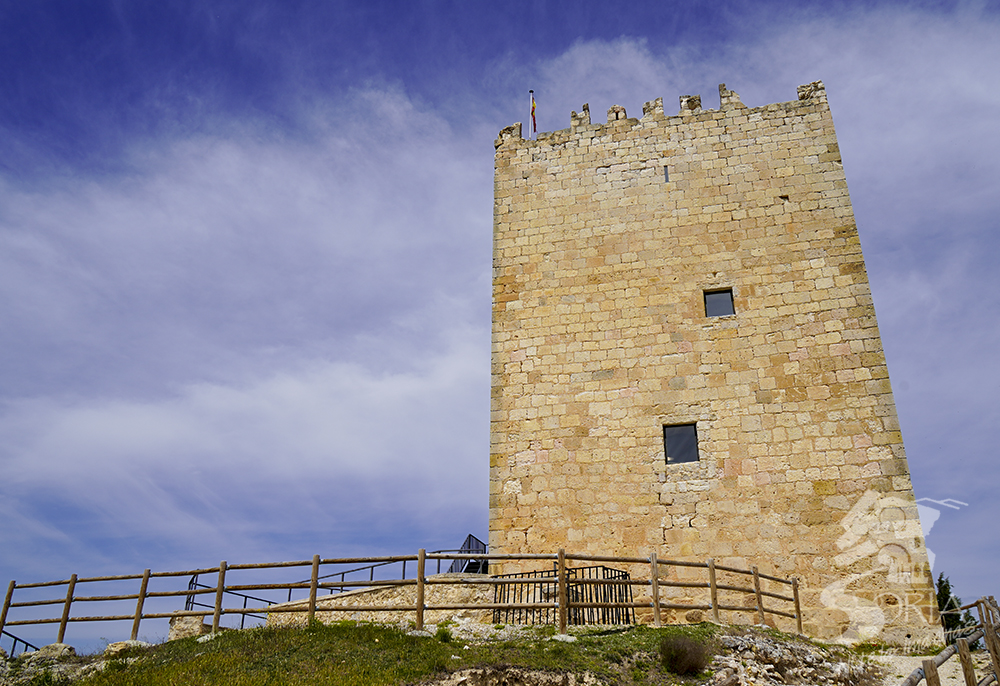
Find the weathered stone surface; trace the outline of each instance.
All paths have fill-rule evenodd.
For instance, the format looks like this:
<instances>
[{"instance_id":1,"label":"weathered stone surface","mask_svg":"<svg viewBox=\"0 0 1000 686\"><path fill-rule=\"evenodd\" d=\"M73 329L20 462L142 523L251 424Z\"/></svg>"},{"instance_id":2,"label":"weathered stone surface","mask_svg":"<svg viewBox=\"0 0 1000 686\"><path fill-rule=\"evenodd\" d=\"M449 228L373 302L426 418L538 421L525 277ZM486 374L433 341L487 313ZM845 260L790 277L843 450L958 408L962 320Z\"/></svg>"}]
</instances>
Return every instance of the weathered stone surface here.
<instances>
[{"instance_id":1,"label":"weathered stone surface","mask_svg":"<svg viewBox=\"0 0 1000 686\"><path fill-rule=\"evenodd\" d=\"M854 686L865 683L879 683L880 669L876 666L848 656L831 655L827 650L805 643L795 643L755 634L749 634L744 636L734 635L722 636L720 642L727 651L713 659L711 668L715 673L712 686L721 686L725 683L738 683L757 684L761 686L777 686L785 684L827 684L841 686Z\"/></svg>"},{"instance_id":2,"label":"weathered stone surface","mask_svg":"<svg viewBox=\"0 0 1000 686\"><path fill-rule=\"evenodd\" d=\"M394 624L413 621L415 617L415 610L391 611L343 610L337 611L330 609L336 607L349 608L359 606L416 606L416 585L395 587L379 587L319 597L317 603L316 620L326 623L342 620L377 622ZM485 604L493 601L493 588L489 585L457 585L432 583L425 585L424 605L463 604L470 603ZM466 620L489 623L492 618L491 610L431 610L424 613L424 623L433 624L446 620ZM302 612L277 612L268 614L267 626L297 626L305 623L307 603L303 600L272 606L276 608L302 608ZM478 574L441 574L426 577L431 580L454 579L481 579L489 576Z\"/></svg>"},{"instance_id":3,"label":"weathered stone surface","mask_svg":"<svg viewBox=\"0 0 1000 686\"><path fill-rule=\"evenodd\" d=\"M195 636L200 636L211 632L211 625L204 622L205 616L175 616L170 618L168 636L168 641Z\"/></svg>"},{"instance_id":4,"label":"weathered stone surface","mask_svg":"<svg viewBox=\"0 0 1000 686\"><path fill-rule=\"evenodd\" d=\"M104 656L110 658L120 654L133 648L146 648L151 647L152 644L136 640L127 640L125 641L113 642L108 645L103 652Z\"/></svg>"},{"instance_id":5,"label":"weathered stone surface","mask_svg":"<svg viewBox=\"0 0 1000 686\"><path fill-rule=\"evenodd\" d=\"M34 661L35 660L58 659L76 655L75 647L62 643L53 643L42 647L38 650L27 654L26 659Z\"/></svg>"},{"instance_id":6,"label":"weathered stone surface","mask_svg":"<svg viewBox=\"0 0 1000 686\"><path fill-rule=\"evenodd\" d=\"M83 666L77 658L75 649L68 644L55 643L43 647L38 650L20 655L15 660L21 663L15 669L11 669L11 664L15 661L0 660L0 686L29 686L34 683L48 683L75 678L80 672Z\"/></svg>"},{"instance_id":7,"label":"weathered stone surface","mask_svg":"<svg viewBox=\"0 0 1000 686\"><path fill-rule=\"evenodd\" d=\"M661 559L706 560L801 579L807 634L851 641L877 635L889 640L939 642L942 638L928 565L858 236L825 89L817 82L799 88L798 100L748 109L736 93L720 85L721 110L703 110L697 96L681 97L682 115L666 117L661 106L648 106L638 121L613 107L606 126L574 114L570 128L523 140L515 129L505 129L497 141L495 167L490 549L497 553L583 552L631 556L656 552ZM700 461L665 464L663 425L696 424ZM735 315L706 317L704 292L732 288ZM708 600L687 589L675 589L678 596ZM499 571L527 571L527 565L505 564ZM724 619L756 622L752 613Z\"/></svg>"}]
</instances>

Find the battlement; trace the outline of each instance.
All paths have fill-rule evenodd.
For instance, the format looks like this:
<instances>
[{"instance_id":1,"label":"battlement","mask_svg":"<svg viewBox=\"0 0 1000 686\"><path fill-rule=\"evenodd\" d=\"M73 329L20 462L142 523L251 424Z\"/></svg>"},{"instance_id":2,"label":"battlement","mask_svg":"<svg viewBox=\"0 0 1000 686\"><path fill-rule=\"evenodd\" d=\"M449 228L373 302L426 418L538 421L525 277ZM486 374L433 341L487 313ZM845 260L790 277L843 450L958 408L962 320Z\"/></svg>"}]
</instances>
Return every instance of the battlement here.
<instances>
[{"instance_id":1,"label":"battlement","mask_svg":"<svg viewBox=\"0 0 1000 686\"><path fill-rule=\"evenodd\" d=\"M752 108L722 84L719 110L703 109L700 95L681 95L677 115L666 115L661 98L645 103L641 118L630 118L622 106L610 107L605 124L592 124L588 105L570 115L570 128L524 140L518 123L499 133L495 155L490 550L510 554L566 549L578 553L656 556L745 567L754 560L766 574L800 579L807 634L825 638L931 642L942 640L933 587L832 116L821 81L798 87L798 100Z\"/></svg>"},{"instance_id":2,"label":"battlement","mask_svg":"<svg viewBox=\"0 0 1000 686\"><path fill-rule=\"evenodd\" d=\"M496 149L506 145L529 144L556 144L568 142L573 137L590 137L601 134L606 130L652 124L677 117L684 119L706 119L721 118L738 110L743 114L759 113L798 112L810 107L821 107L829 110L825 87L821 80L797 87L798 100L771 104L756 108L748 108L742 102L738 93L727 88L725 84L719 84L720 109L702 109L701 95L680 95L679 100L680 111L673 118L665 114L662 97L644 103L642 119L630 118L622 105L613 105L608 111L606 124L591 124L589 104L584 104L580 113L571 112L569 128L550 132L539 133L534 141L522 138L522 123L518 122L501 130L495 142Z\"/></svg>"}]
</instances>

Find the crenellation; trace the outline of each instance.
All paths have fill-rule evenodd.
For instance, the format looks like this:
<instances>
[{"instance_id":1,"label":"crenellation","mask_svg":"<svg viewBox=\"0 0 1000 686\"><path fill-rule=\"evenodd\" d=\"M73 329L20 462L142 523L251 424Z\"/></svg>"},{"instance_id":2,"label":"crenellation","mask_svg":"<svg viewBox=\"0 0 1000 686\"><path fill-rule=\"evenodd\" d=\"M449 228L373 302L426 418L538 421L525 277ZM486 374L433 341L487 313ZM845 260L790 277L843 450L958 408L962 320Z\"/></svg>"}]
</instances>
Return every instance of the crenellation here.
<instances>
[{"instance_id":1,"label":"crenellation","mask_svg":"<svg viewBox=\"0 0 1000 686\"><path fill-rule=\"evenodd\" d=\"M919 533L910 546L907 574L888 577L875 560L839 564L846 521L855 522L872 503L912 503L912 491L840 155L822 82L800 87L797 101L748 109L736 93L720 85L720 110L702 110L699 96L681 96L681 115L665 116L661 97L644 104L642 120L629 119L623 107L611 107L606 125L591 125L588 105L571 115L570 128L524 140L518 123L501 131L496 141L493 380L491 422L491 546L495 552L549 552L556 547L615 554L743 560L801 577L809 627L819 636L852 638L875 630L830 601L827 590L861 573L869 585L848 590L857 608L894 593L933 620L932 586ZM688 423L697 425L699 461L676 464L665 462L661 426ZM896 608L879 606L882 636L937 635L933 626L910 627ZM703 292L731 288L735 315L705 317Z\"/></svg>"}]
</instances>

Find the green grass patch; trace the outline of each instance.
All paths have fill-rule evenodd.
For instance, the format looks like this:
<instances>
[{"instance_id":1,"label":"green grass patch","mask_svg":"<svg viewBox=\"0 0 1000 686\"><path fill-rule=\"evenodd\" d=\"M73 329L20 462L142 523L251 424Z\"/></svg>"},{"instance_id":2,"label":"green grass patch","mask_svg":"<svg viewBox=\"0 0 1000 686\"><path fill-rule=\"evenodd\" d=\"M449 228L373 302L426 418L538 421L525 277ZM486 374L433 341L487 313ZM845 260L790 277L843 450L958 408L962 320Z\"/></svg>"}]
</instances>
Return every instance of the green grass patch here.
<instances>
[{"instance_id":1,"label":"green grass patch","mask_svg":"<svg viewBox=\"0 0 1000 686\"><path fill-rule=\"evenodd\" d=\"M945 649L945 645L906 645L892 644L872 639L854 645L849 649L856 654L862 656L881 655L935 656Z\"/></svg>"},{"instance_id":2,"label":"green grass patch","mask_svg":"<svg viewBox=\"0 0 1000 686\"><path fill-rule=\"evenodd\" d=\"M677 684L686 681L661 665L660 646L665 637L682 636L695 643L715 646L712 637L718 629L712 625L655 628L641 626L615 630L581 629L575 632L576 642L553 640L550 630L539 627L525 630L512 640L469 643L453 635L449 627L441 627L435 637L411 636L393 627L345 622L328 625L315 624L306 628L264 628L226 632L205 643L189 638L128 652L133 661L116 660L113 667L77 683L89 686L261 686L284 684L300 686L393 686L416 683L443 673L469 668L517 666L530 669L580 674L590 671L610 684Z\"/></svg>"}]
</instances>

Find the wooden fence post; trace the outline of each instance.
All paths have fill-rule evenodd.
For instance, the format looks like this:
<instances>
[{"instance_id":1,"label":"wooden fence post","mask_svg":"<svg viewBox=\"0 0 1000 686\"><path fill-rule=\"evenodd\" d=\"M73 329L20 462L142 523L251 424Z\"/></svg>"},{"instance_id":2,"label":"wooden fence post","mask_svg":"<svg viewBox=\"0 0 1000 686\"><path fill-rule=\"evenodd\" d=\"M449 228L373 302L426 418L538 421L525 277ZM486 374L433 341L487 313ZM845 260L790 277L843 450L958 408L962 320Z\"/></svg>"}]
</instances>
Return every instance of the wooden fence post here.
<instances>
[{"instance_id":1,"label":"wooden fence post","mask_svg":"<svg viewBox=\"0 0 1000 686\"><path fill-rule=\"evenodd\" d=\"M652 602L654 613L654 627L661 627L661 614L659 590L658 567L657 555L654 550L651 554L650 560L651 570L651 584Z\"/></svg>"},{"instance_id":2,"label":"wooden fence post","mask_svg":"<svg viewBox=\"0 0 1000 686\"><path fill-rule=\"evenodd\" d=\"M71 605L77 579L77 575L73 573L69 581L66 599L58 632L57 643L63 643L66 629L69 618Z\"/></svg>"},{"instance_id":3,"label":"wooden fence post","mask_svg":"<svg viewBox=\"0 0 1000 686\"><path fill-rule=\"evenodd\" d=\"M225 586L225 580L227 565L226 561L221 561L219 567L218 579L216 593L212 629L212 633L218 633L223 605L223 598Z\"/></svg>"},{"instance_id":4,"label":"wooden fence post","mask_svg":"<svg viewBox=\"0 0 1000 686\"><path fill-rule=\"evenodd\" d=\"M926 659L922 661L922 666L924 673L925 680L928 686L941 686L941 683L936 664L933 659Z\"/></svg>"},{"instance_id":5,"label":"wooden fence post","mask_svg":"<svg viewBox=\"0 0 1000 686\"><path fill-rule=\"evenodd\" d=\"M754 588L756 598L758 618L761 625L766 625L766 620L764 612L758 568L755 564L752 568Z\"/></svg>"},{"instance_id":6,"label":"wooden fence post","mask_svg":"<svg viewBox=\"0 0 1000 686\"><path fill-rule=\"evenodd\" d=\"M565 552L563 548L558 549L558 563L557 567L558 583L559 630L560 635L566 633L568 617L568 609L567 607L568 599L565 558Z\"/></svg>"},{"instance_id":7,"label":"wooden fence post","mask_svg":"<svg viewBox=\"0 0 1000 686\"><path fill-rule=\"evenodd\" d=\"M714 623L721 623L718 602L718 591L717 587L715 563L713 558L709 558L708 563L710 590L710 601L713 618Z\"/></svg>"},{"instance_id":8,"label":"wooden fence post","mask_svg":"<svg viewBox=\"0 0 1000 686\"><path fill-rule=\"evenodd\" d=\"M151 570L147 568L144 571L138 596L131 634L131 640L137 640L140 623L142 616L142 612L147 591L148 583L151 574Z\"/></svg>"},{"instance_id":9,"label":"wooden fence post","mask_svg":"<svg viewBox=\"0 0 1000 686\"><path fill-rule=\"evenodd\" d=\"M984 633L984 641L989 652L994 673L1000 679L1000 647L998 647L999 640L996 631L996 625L993 620L993 615L992 610L987 602L981 599L977 605Z\"/></svg>"},{"instance_id":10,"label":"wooden fence post","mask_svg":"<svg viewBox=\"0 0 1000 686\"><path fill-rule=\"evenodd\" d=\"M308 618L308 623L312 623L315 617L319 571L320 556L318 554L313 557L312 564L309 599Z\"/></svg>"},{"instance_id":11,"label":"wooden fence post","mask_svg":"<svg viewBox=\"0 0 1000 686\"><path fill-rule=\"evenodd\" d=\"M2 609L0 612L0 632L2 632L6 622L6 619L12 599L13 593L16 586L16 581L11 580L8 587Z\"/></svg>"},{"instance_id":12,"label":"wooden fence post","mask_svg":"<svg viewBox=\"0 0 1000 686\"><path fill-rule=\"evenodd\" d=\"M793 577L791 580L792 584L793 595L797 629L797 633L802 636L803 633L802 618L799 596L799 588L797 578Z\"/></svg>"},{"instance_id":13,"label":"wooden fence post","mask_svg":"<svg viewBox=\"0 0 1000 686\"><path fill-rule=\"evenodd\" d=\"M416 605L415 607L416 615L416 630L421 631L424 625L424 596L425 590L424 586L425 562L426 549L418 549L417 572Z\"/></svg>"},{"instance_id":14,"label":"wooden fence post","mask_svg":"<svg viewBox=\"0 0 1000 686\"><path fill-rule=\"evenodd\" d=\"M977 681L967 639L961 638L956 641L964 678L967 686L977 686Z\"/></svg>"}]
</instances>

